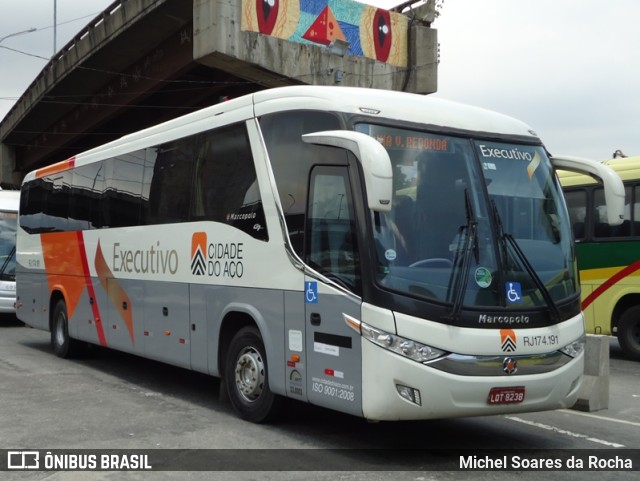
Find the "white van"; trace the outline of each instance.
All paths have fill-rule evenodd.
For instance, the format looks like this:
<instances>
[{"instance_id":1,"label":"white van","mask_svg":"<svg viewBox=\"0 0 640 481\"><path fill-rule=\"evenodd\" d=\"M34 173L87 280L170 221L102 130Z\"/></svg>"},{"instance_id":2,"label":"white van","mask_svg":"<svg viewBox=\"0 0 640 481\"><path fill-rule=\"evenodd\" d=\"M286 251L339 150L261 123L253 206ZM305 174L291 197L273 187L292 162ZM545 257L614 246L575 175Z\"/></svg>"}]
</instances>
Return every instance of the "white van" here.
<instances>
[{"instance_id":1,"label":"white van","mask_svg":"<svg viewBox=\"0 0 640 481\"><path fill-rule=\"evenodd\" d=\"M15 261L16 239L17 217L19 202L20 192L16 190L0 190L0 313L15 313L16 286L15 281Z\"/></svg>"}]
</instances>

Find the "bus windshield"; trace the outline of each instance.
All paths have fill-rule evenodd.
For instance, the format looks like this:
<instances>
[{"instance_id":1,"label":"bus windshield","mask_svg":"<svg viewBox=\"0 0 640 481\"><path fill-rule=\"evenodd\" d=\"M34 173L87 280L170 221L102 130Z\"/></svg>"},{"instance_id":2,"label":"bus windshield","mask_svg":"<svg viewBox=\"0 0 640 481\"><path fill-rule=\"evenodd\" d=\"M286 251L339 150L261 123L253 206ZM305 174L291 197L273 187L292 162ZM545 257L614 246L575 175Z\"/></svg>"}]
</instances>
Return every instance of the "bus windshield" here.
<instances>
[{"instance_id":1,"label":"bus windshield","mask_svg":"<svg viewBox=\"0 0 640 481\"><path fill-rule=\"evenodd\" d=\"M572 238L564 212L563 198L549 160L542 146L498 143L361 123L357 129L378 139L388 149L394 172L393 204L390 214L372 213L377 262L376 280L382 287L408 295L453 305L453 313L464 306L503 307L528 309L542 307L557 313L555 303L577 296L578 284L573 257Z\"/></svg>"},{"instance_id":2,"label":"bus windshield","mask_svg":"<svg viewBox=\"0 0 640 481\"><path fill-rule=\"evenodd\" d=\"M8 212L0 211L0 280L15 280L15 258L16 238L17 216L16 212Z\"/></svg>"}]
</instances>

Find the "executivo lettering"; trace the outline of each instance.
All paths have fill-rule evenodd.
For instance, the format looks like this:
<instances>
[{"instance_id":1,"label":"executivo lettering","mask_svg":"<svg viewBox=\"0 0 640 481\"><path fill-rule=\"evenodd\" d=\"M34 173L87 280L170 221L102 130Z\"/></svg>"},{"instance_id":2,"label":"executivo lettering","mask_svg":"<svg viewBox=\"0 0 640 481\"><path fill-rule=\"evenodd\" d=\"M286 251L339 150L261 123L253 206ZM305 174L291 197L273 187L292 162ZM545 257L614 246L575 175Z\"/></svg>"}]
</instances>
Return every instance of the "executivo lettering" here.
<instances>
[{"instance_id":1,"label":"executivo lettering","mask_svg":"<svg viewBox=\"0 0 640 481\"><path fill-rule=\"evenodd\" d=\"M493 148L482 144L479 146L480 150L483 157L491 158L506 159L511 159L532 161L534 157L530 152L520 151L517 147L509 148L510 149L502 148Z\"/></svg>"},{"instance_id":2,"label":"executivo lettering","mask_svg":"<svg viewBox=\"0 0 640 481\"><path fill-rule=\"evenodd\" d=\"M177 250L161 249L159 240L155 244L146 249L130 250L120 248L120 243L114 243L113 250L113 259L112 263L114 272L144 274L176 274L179 264Z\"/></svg>"}]
</instances>

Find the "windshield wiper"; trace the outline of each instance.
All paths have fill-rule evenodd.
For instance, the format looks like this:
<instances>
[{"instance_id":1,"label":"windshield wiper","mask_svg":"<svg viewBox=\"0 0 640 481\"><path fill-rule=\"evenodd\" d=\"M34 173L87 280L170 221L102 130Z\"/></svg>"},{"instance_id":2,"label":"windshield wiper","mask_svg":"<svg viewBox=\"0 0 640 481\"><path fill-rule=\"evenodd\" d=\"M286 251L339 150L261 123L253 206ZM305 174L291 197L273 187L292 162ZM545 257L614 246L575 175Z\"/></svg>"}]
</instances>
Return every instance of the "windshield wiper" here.
<instances>
[{"instance_id":1,"label":"windshield wiper","mask_svg":"<svg viewBox=\"0 0 640 481\"><path fill-rule=\"evenodd\" d=\"M452 281L455 275L455 282L450 283L449 291L455 294L452 311L445 319L451 321L457 321L459 320L468 278L471 255L473 253L477 262L479 262L479 248L477 240L477 234L478 222L473 209L468 189L464 190L465 197L466 225L460 226L459 231L459 238L452 275ZM460 263L462 259L462 264L459 275L456 268ZM464 244L460 251L460 240L464 238Z\"/></svg>"},{"instance_id":2,"label":"windshield wiper","mask_svg":"<svg viewBox=\"0 0 640 481\"><path fill-rule=\"evenodd\" d=\"M561 320L560 312L544 283L540 278L513 236L511 234L504 232L501 220L495 201L492 200L492 210L494 221L498 231L498 236L502 249L504 262L508 262L508 251L507 242L511 246L517 257L529 275L540 292L545 302L549 308L551 317L555 324Z\"/></svg>"}]
</instances>

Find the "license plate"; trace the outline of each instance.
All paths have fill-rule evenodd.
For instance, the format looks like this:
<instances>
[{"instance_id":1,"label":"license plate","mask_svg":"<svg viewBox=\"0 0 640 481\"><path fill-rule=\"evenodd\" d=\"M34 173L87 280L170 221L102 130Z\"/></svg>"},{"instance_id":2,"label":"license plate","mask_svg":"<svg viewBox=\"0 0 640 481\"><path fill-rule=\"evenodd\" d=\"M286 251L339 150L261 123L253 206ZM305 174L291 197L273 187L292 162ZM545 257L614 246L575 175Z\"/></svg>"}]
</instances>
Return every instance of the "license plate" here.
<instances>
[{"instance_id":1,"label":"license plate","mask_svg":"<svg viewBox=\"0 0 640 481\"><path fill-rule=\"evenodd\" d=\"M515 404L523 402L525 398L525 386L519 386L517 387L495 387L490 390L487 403L491 405L502 404Z\"/></svg>"}]
</instances>

